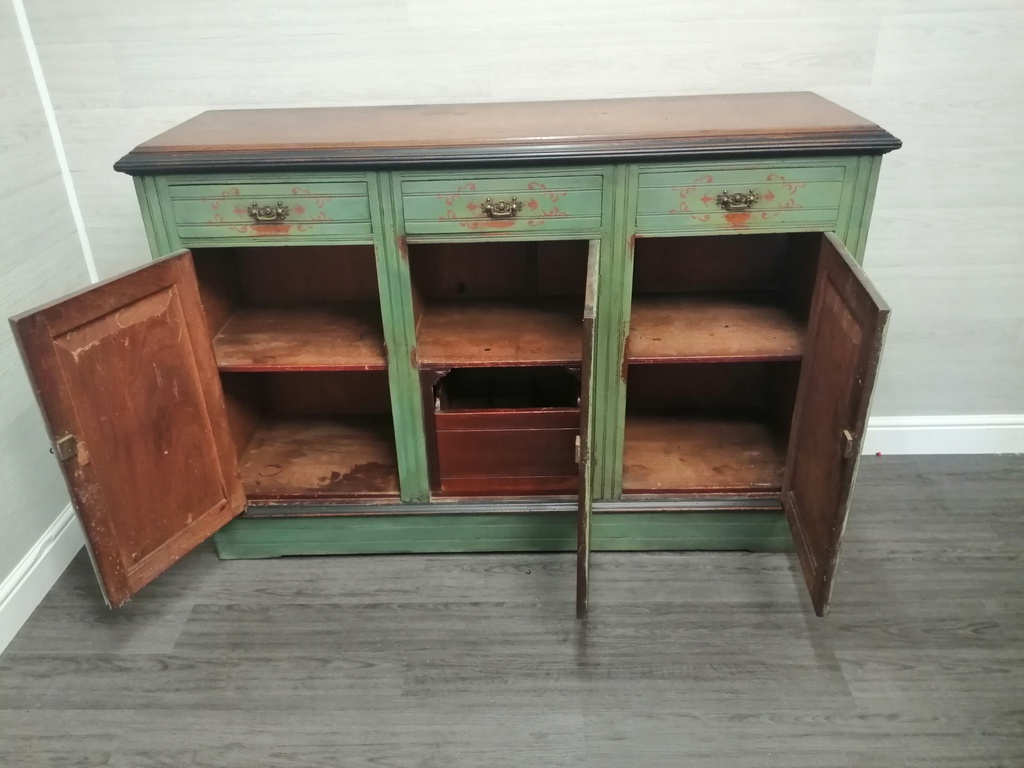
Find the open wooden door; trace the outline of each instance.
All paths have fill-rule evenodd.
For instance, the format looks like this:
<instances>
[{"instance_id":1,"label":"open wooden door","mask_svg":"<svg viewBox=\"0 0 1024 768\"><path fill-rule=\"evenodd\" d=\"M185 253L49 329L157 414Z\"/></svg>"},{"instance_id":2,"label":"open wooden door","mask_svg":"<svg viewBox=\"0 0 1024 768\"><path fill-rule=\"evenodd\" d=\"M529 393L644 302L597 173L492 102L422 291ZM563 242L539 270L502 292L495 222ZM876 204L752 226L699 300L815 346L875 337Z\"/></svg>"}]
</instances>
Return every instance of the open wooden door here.
<instances>
[{"instance_id":1,"label":"open wooden door","mask_svg":"<svg viewBox=\"0 0 1024 768\"><path fill-rule=\"evenodd\" d=\"M595 325L597 309L598 280L600 241L592 240L588 255L587 278L583 322L583 348L580 390L580 426L578 455L579 487L577 539L577 587L576 608L577 618L584 619L588 613L590 541L593 493L593 437L591 429L594 398L592 391L596 378L595 364L596 354Z\"/></svg>"},{"instance_id":2,"label":"open wooden door","mask_svg":"<svg viewBox=\"0 0 1024 768\"><path fill-rule=\"evenodd\" d=\"M783 503L815 611L821 617L828 611L838 557L848 515L856 469L861 451L870 400L890 310L837 238L829 234L823 236L810 319L808 339L799 383L783 489Z\"/></svg>"},{"instance_id":3,"label":"open wooden door","mask_svg":"<svg viewBox=\"0 0 1024 768\"><path fill-rule=\"evenodd\" d=\"M229 430L224 400L190 253L183 251L11 320L86 537L105 599L112 608L122 606L140 589L244 509L245 500Z\"/></svg>"}]
</instances>

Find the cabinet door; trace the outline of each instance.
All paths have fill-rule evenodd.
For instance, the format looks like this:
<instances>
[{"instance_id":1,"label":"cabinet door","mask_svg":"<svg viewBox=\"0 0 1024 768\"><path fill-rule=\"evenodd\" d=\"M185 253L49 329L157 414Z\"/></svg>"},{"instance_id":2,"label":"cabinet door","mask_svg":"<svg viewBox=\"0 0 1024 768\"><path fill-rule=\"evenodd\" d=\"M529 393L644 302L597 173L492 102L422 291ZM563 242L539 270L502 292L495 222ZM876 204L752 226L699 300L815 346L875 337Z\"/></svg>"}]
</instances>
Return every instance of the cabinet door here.
<instances>
[{"instance_id":1,"label":"cabinet door","mask_svg":"<svg viewBox=\"0 0 1024 768\"><path fill-rule=\"evenodd\" d=\"M66 479L108 605L120 607L149 582L244 509L245 501L216 366L190 253L181 252L11 320Z\"/></svg>"},{"instance_id":2,"label":"cabinet door","mask_svg":"<svg viewBox=\"0 0 1024 768\"><path fill-rule=\"evenodd\" d=\"M870 397L874 385L889 309L837 238L830 234L823 236L811 313L808 340L799 382L783 490L783 502L805 578L816 613L821 617L827 613L866 423Z\"/></svg>"},{"instance_id":3,"label":"cabinet door","mask_svg":"<svg viewBox=\"0 0 1024 768\"><path fill-rule=\"evenodd\" d=\"M577 618L585 618L588 612L590 540L593 492L593 473L592 458L593 454L592 415L592 389L597 378L595 369L595 325L597 310L598 280L600 241L590 241L583 322L583 349L581 373L579 449L578 453L579 483L577 545Z\"/></svg>"}]
</instances>

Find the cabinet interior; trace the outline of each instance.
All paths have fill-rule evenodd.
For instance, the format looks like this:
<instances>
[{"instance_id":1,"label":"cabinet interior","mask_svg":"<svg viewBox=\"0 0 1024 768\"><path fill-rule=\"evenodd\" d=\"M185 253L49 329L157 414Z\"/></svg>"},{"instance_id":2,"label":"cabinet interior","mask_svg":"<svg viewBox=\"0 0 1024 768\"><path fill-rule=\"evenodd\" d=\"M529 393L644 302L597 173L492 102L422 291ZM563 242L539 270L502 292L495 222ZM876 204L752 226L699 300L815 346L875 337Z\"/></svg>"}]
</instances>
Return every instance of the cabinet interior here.
<instances>
[{"instance_id":1,"label":"cabinet interior","mask_svg":"<svg viewBox=\"0 0 1024 768\"><path fill-rule=\"evenodd\" d=\"M587 273L588 241L549 241L545 242L494 242L410 244L409 252L417 341L417 354L420 366L545 365L578 363L582 356L581 322Z\"/></svg>"},{"instance_id":2,"label":"cabinet interior","mask_svg":"<svg viewBox=\"0 0 1024 768\"><path fill-rule=\"evenodd\" d=\"M194 249L193 256L203 305L209 325L246 497L251 501L363 498L398 498L398 471L374 258L372 246L335 246L327 247L265 247L230 249Z\"/></svg>"},{"instance_id":3,"label":"cabinet interior","mask_svg":"<svg viewBox=\"0 0 1024 768\"><path fill-rule=\"evenodd\" d=\"M767 234L763 235L638 239L635 247L632 303L627 351L627 394L623 457L623 492L627 494L706 493L779 494L781 487L820 246L820 235Z\"/></svg>"},{"instance_id":4,"label":"cabinet interior","mask_svg":"<svg viewBox=\"0 0 1024 768\"><path fill-rule=\"evenodd\" d=\"M425 243L409 245L409 259L415 319L418 363L426 381L424 392L431 488L434 495L524 496L574 493L579 483L574 448L579 432L579 371L583 348L583 313L589 245L588 241L560 241Z\"/></svg>"},{"instance_id":5,"label":"cabinet interior","mask_svg":"<svg viewBox=\"0 0 1024 768\"><path fill-rule=\"evenodd\" d=\"M579 409L579 370L555 367L505 367L501 368L476 368L454 369L444 375L434 388L435 408L438 412L488 410L530 410L560 408Z\"/></svg>"},{"instance_id":6,"label":"cabinet interior","mask_svg":"<svg viewBox=\"0 0 1024 768\"><path fill-rule=\"evenodd\" d=\"M385 370L386 364L374 251L371 245L347 246L296 246L195 249L193 255L203 303L211 329L218 366L221 371L330 370Z\"/></svg>"}]
</instances>

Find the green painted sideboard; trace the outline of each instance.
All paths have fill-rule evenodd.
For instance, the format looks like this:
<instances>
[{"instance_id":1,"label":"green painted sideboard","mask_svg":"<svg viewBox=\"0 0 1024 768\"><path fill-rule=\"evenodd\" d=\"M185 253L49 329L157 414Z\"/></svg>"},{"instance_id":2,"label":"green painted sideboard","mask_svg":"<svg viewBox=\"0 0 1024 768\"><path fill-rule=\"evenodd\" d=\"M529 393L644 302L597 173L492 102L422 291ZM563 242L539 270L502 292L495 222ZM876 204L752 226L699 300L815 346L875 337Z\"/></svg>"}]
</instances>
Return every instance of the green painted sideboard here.
<instances>
[{"instance_id":1,"label":"green painted sideboard","mask_svg":"<svg viewBox=\"0 0 1024 768\"><path fill-rule=\"evenodd\" d=\"M591 550L796 549L817 613L827 610L888 310L860 270L882 154L900 146L887 131L811 93L784 93L570 102L207 112L137 147L114 166L134 179L154 264L14 320L108 600L117 606L211 533L223 559L322 554L577 550L579 614L586 613ZM124 380L125 395L102 401L96 389ZM141 485L133 491L112 486L128 475ZM165 501L145 503L147 488Z\"/></svg>"}]
</instances>

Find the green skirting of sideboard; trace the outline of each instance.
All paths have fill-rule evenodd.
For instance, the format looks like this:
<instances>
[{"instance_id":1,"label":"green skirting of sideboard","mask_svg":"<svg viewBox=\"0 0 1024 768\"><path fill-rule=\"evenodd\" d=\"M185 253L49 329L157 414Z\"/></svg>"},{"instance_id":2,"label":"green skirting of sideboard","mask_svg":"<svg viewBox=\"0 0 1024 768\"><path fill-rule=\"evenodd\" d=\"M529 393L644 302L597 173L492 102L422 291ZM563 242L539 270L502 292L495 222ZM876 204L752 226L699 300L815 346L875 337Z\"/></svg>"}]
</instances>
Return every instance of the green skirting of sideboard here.
<instances>
[{"instance_id":1,"label":"green skirting of sideboard","mask_svg":"<svg viewBox=\"0 0 1024 768\"><path fill-rule=\"evenodd\" d=\"M236 519L214 536L221 559L251 559L298 555L501 552L542 552L573 551L576 547L576 519L573 513L508 514L373 515L342 517L265 517ZM792 538L782 512L661 512L657 513L594 513L592 528L593 551L702 550L792 551Z\"/></svg>"}]
</instances>

